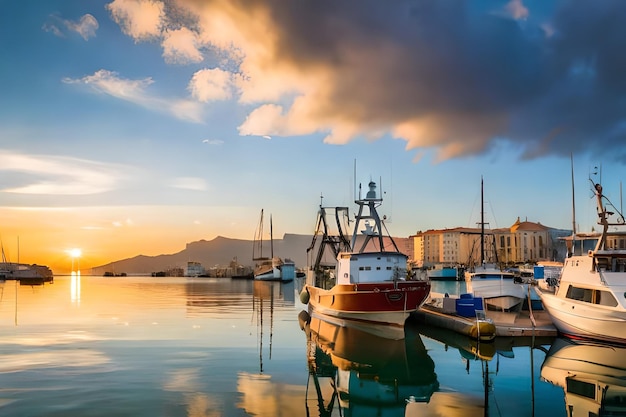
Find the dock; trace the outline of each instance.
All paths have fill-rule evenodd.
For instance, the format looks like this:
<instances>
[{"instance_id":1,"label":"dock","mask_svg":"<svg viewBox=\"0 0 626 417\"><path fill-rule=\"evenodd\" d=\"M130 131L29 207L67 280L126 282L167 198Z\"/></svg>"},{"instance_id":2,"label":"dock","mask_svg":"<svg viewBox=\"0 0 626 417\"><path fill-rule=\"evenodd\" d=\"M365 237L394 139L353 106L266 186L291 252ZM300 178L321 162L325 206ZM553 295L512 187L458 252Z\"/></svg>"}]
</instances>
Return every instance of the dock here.
<instances>
[{"instance_id":1,"label":"dock","mask_svg":"<svg viewBox=\"0 0 626 417\"><path fill-rule=\"evenodd\" d=\"M486 310L476 310L476 314L471 316L458 314L454 306L458 297L445 297L441 294L431 293L429 299L412 315L417 321L428 325L449 329L472 338L480 338L480 340L489 340L489 331L493 332L491 338L499 336L510 337L530 336L541 337L556 337L558 333L547 313L543 310L522 310L518 312L509 312ZM492 327L484 326L485 321L491 323ZM477 330L483 331L481 335Z\"/></svg>"}]
</instances>

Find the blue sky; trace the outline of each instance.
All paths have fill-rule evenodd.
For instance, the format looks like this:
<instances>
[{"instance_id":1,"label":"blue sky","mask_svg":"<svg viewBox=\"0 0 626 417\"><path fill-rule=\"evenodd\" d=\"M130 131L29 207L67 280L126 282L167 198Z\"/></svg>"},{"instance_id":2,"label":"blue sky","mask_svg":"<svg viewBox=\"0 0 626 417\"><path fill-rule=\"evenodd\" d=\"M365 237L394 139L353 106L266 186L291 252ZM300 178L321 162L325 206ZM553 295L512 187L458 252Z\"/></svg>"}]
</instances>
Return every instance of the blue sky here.
<instances>
[{"instance_id":1,"label":"blue sky","mask_svg":"<svg viewBox=\"0 0 626 417\"><path fill-rule=\"evenodd\" d=\"M187 242L219 236L253 239L261 208L272 214L275 237L287 233L312 233L321 194L326 205L352 205L355 161L358 183L382 179L385 201L381 210L390 220L388 227L395 236L409 236L419 230L475 225L480 217L480 178L485 177L486 217L492 227L508 227L519 217L557 228L572 228L570 154L574 160L577 220L582 230L592 230L596 215L587 177L600 166L605 192L618 207L626 150L626 58L626 3L619 1L576 2L572 1L298 1L123 0L3 2L0 45L0 195L0 238L16 258L15 239L19 236L23 261L65 263L68 248L81 248L86 263L94 265L140 254L155 255L180 251Z\"/></svg>"}]
</instances>

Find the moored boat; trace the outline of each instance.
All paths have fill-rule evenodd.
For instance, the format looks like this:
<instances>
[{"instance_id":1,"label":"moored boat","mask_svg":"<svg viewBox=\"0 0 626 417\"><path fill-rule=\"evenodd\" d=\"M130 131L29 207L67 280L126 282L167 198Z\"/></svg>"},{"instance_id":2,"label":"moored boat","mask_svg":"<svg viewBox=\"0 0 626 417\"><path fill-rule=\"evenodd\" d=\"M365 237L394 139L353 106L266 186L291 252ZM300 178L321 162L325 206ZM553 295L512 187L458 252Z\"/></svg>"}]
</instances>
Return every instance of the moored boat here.
<instances>
[{"instance_id":1,"label":"moored boat","mask_svg":"<svg viewBox=\"0 0 626 417\"><path fill-rule=\"evenodd\" d=\"M495 248L495 237L490 241L493 249L491 252L493 260L489 261L485 247L485 232L484 209L483 182L481 177L481 223L480 246L480 264L474 265L472 260L464 275L466 284L467 291L475 296L483 299L485 304L488 309L492 309L506 311L513 311L521 309L523 302L527 295L527 287L522 285L520 281L516 279L515 273L503 270L499 265Z\"/></svg>"},{"instance_id":2,"label":"moored boat","mask_svg":"<svg viewBox=\"0 0 626 417\"><path fill-rule=\"evenodd\" d=\"M36 283L38 284L53 281L53 274L49 267L44 265L4 262L3 262L0 265L0 281L11 280L15 280L26 283Z\"/></svg>"},{"instance_id":3,"label":"moored boat","mask_svg":"<svg viewBox=\"0 0 626 417\"><path fill-rule=\"evenodd\" d=\"M351 241L348 245L338 220L339 236L334 240L325 236L324 242L330 242L336 257L336 269L326 271L327 280L320 279L318 265L314 266L311 272L315 272L317 276L309 276L301 294L301 300L308 304L310 313L315 312L339 318L399 326L403 326L409 314L417 310L428 296L430 289L430 281L414 279L407 269L408 256L400 251L392 237L382 232L383 224L376 209L383 201L377 195L375 182L371 181L365 199L360 196L355 202L359 207L355 220ZM320 206L318 217L325 214L324 208ZM325 250L324 245L320 245L320 250Z\"/></svg>"},{"instance_id":4,"label":"moored boat","mask_svg":"<svg viewBox=\"0 0 626 417\"><path fill-rule=\"evenodd\" d=\"M271 281L292 281L295 277L295 266L294 262L288 259L283 260L280 257L274 256L273 239L272 220L270 215L270 257L263 257L263 235L264 231L263 222L263 208L261 212L259 227L255 236L253 250L253 260L256 262L253 273L254 280Z\"/></svg>"},{"instance_id":5,"label":"moored boat","mask_svg":"<svg viewBox=\"0 0 626 417\"><path fill-rule=\"evenodd\" d=\"M602 227L602 231L593 250L584 253L576 250L576 241L572 241L571 252L564 263L558 280L545 281L535 289L541 300L544 308L549 314L556 328L564 335L601 340L615 343L626 344L626 248L625 217L617 210L603 194L601 185L591 182L596 195L598 222ZM607 211L605 202L616 211ZM610 219L617 213L615 221Z\"/></svg>"}]
</instances>

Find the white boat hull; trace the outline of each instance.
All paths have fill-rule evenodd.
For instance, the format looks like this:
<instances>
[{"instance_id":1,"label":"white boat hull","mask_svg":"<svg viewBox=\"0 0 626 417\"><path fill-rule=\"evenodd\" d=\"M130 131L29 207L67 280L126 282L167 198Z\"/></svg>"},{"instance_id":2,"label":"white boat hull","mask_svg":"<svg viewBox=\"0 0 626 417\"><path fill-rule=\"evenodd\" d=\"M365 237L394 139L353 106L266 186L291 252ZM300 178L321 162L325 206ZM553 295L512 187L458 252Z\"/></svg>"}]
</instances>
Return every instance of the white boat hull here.
<instances>
[{"instance_id":1,"label":"white boat hull","mask_svg":"<svg viewBox=\"0 0 626 417\"><path fill-rule=\"evenodd\" d=\"M501 278L501 279L487 278L483 279L482 278L466 278L467 290L476 297L482 297L485 304L493 309L502 310L512 310L520 308L525 298L527 298L527 285L517 283L511 278Z\"/></svg>"},{"instance_id":2,"label":"white boat hull","mask_svg":"<svg viewBox=\"0 0 626 417\"><path fill-rule=\"evenodd\" d=\"M609 307L558 297L544 290L537 288L536 290L541 299L544 308L551 316L554 326L562 333L567 335L607 341L617 343L626 344L626 311L620 311Z\"/></svg>"}]
</instances>

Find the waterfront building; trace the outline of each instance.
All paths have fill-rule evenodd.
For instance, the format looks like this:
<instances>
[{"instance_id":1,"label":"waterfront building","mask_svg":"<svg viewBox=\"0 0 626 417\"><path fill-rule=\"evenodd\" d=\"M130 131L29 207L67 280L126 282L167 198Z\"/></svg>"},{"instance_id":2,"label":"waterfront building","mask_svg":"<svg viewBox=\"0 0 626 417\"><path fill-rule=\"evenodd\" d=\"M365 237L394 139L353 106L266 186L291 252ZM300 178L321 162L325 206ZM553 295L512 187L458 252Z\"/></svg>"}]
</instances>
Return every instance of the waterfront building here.
<instances>
[{"instance_id":1,"label":"waterfront building","mask_svg":"<svg viewBox=\"0 0 626 417\"><path fill-rule=\"evenodd\" d=\"M485 230L483 243L486 256L485 262L493 262L497 261L509 264L533 263L544 260L561 260L565 258L567 251L563 237L571 235L571 231L551 228L538 223L522 221L518 218L511 227ZM481 228L458 228L421 231L410 237L413 242L412 262L417 266L428 268L438 265L449 266L466 265L471 262L480 263L481 251Z\"/></svg>"}]
</instances>

